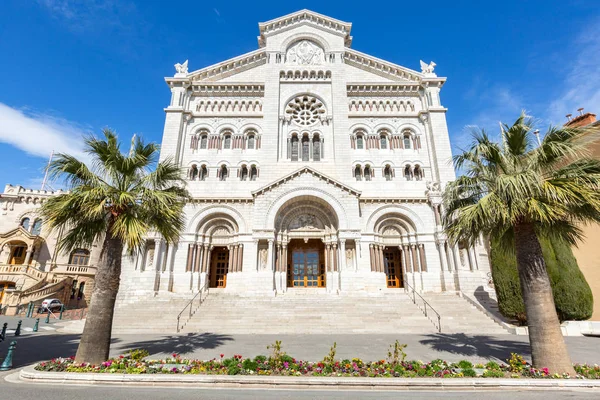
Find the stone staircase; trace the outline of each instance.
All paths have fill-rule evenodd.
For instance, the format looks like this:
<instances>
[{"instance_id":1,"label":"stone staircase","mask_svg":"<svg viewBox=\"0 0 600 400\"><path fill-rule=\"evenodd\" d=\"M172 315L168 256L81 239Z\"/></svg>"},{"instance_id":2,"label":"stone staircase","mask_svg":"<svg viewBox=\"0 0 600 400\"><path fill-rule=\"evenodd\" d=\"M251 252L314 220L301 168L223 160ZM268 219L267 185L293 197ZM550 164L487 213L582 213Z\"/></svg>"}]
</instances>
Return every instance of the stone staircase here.
<instances>
[{"instance_id":1,"label":"stone staircase","mask_svg":"<svg viewBox=\"0 0 600 400\"><path fill-rule=\"evenodd\" d=\"M437 329L405 291L392 289L375 294L331 294L322 289L297 289L275 296L244 296L226 292L221 289L211 289L206 298L187 323L187 311L182 318L183 328L180 333L265 334L389 334L403 333L424 334L437 333ZM114 333L155 333L176 334L177 316L186 305L190 298L162 298L157 296L127 304L122 302L116 307L113 328ZM427 293L422 296L441 316L442 334L464 333L469 334L507 334L506 330L463 298L453 293L441 294Z\"/></svg>"}]
</instances>

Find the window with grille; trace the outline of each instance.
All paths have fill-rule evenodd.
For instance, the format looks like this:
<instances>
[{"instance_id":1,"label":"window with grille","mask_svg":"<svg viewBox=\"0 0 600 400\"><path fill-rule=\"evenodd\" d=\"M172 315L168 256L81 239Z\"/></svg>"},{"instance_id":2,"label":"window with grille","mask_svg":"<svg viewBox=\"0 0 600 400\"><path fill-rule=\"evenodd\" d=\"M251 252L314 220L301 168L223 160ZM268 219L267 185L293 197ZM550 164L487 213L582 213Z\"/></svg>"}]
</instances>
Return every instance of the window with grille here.
<instances>
[{"instance_id":1,"label":"window with grille","mask_svg":"<svg viewBox=\"0 0 600 400\"><path fill-rule=\"evenodd\" d=\"M354 174L357 181L361 181L362 177L362 171L360 165L358 165L355 167Z\"/></svg>"},{"instance_id":2,"label":"window with grille","mask_svg":"<svg viewBox=\"0 0 600 400\"><path fill-rule=\"evenodd\" d=\"M364 171L365 180L367 181L371 181L371 174L372 174L370 166L366 165Z\"/></svg>"},{"instance_id":3,"label":"window with grille","mask_svg":"<svg viewBox=\"0 0 600 400\"><path fill-rule=\"evenodd\" d=\"M313 161L320 161L321 155L321 142L319 137L317 136L313 138Z\"/></svg>"},{"instance_id":4,"label":"window with grille","mask_svg":"<svg viewBox=\"0 0 600 400\"><path fill-rule=\"evenodd\" d=\"M385 167L384 172L384 176L387 181L391 181L392 179L392 171L390 166L389 165Z\"/></svg>"},{"instance_id":5,"label":"window with grille","mask_svg":"<svg viewBox=\"0 0 600 400\"><path fill-rule=\"evenodd\" d=\"M224 164L220 169L220 173L219 178L221 181L225 181L227 178L228 174L228 170L226 166Z\"/></svg>"},{"instance_id":6,"label":"window with grille","mask_svg":"<svg viewBox=\"0 0 600 400\"><path fill-rule=\"evenodd\" d=\"M299 143L298 138L297 136L293 136L291 140L291 160L294 161L298 161L299 149Z\"/></svg>"},{"instance_id":7,"label":"window with grille","mask_svg":"<svg viewBox=\"0 0 600 400\"><path fill-rule=\"evenodd\" d=\"M254 149L255 147L255 136L252 134L248 136L247 143L247 148L250 149Z\"/></svg>"},{"instance_id":8,"label":"window with grille","mask_svg":"<svg viewBox=\"0 0 600 400\"><path fill-rule=\"evenodd\" d=\"M364 149L364 139L363 135L358 135L356 138L356 148L359 149Z\"/></svg>"},{"instance_id":9,"label":"window with grille","mask_svg":"<svg viewBox=\"0 0 600 400\"><path fill-rule=\"evenodd\" d=\"M89 264L90 256L90 251L85 249L75 249L71 254L69 264L85 266Z\"/></svg>"},{"instance_id":10,"label":"window with grille","mask_svg":"<svg viewBox=\"0 0 600 400\"><path fill-rule=\"evenodd\" d=\"M380 138L380 148L383 149L387 149L387 139L386 135L381 135Z\"/></svg>"},{"instance_id":11,"label":"window with grille","mask_svg":"<svg viewBox=\"0 0 600 400\"><path fill-rule=\"evenodd\" d=\"M206 149L207 147L207 143L208 139L207 135L202 135L200 138L200 149Z\"/></svg>"},{"instance_id":12,"label":"window with grille","mask_svg":"<svg viewBox=\"0 0 600 400\"><path fill-rule=\"evenodd\" d=\"M30 229L29 228L30 220L29 218L24 218L21 222L21 227L22 227L26 230Z\"/></svg>"},{"instance_id":13,"label":"window with grille","mask_svg":"<svg viewBox=\"0 0 600 400\"><path fill-rule=\"evenodd\" d=\"M258 175L258 171L257 167L253 165L251 168L250 176L250 180L253 181L255 181Z\"/></svg>"},{"instance_id":14,"label":"window with grille","mask_svg":"<svg viewBox=\"0 0 600 400\"><path fill-rule=\"evenodd\" d=\"M403 140L404 144L404 148L409 149L411 148L411 140L410 135L406 134L405 133Z\"/></svg>"},{"instance_id":15,"label":"window with grille","mask_svg":"<svg viewBox=\"0 0 600 400\"><path fill-rule=\"evenodd\" d=\"M203 181L207 178L208 174L208 170L206 166L204 165L203 165L200 170L200 180Z\"/></svg>"},{"instance_id":16,"label":"window with grille","mask_svg":"<svg viewBox=\"0 0 600 400\"><path fill-rule=\"evenodd\" d=\"M411 180L411 171L410 166L407 165L404 170L404 175L406 179L407 180Z\"/></svg>"},{"instance_id":17,"label":"window with grille","mask_svg":"<svg viewBox=\"0 0 600 400\"><path fill-rule=\"evenodd\" d=\"M225 135L224 137L223 148L226 149L231 149L231 135Z\"/></svg>"},{"instance_id":18,"label":"window with grille","mask_svg":"<svg viewBox=\"0 0 600 400\"><path fill-rule=\"evenodd\" d=\"M241 172L240 177L242 181L246 181L248 177L248 168L244 165L241 170Z\"/></svg>"},{"instance_id":19,"label":"window with grille","mask_svg":"<svg viewBox=\"0 0 600 400\"><path fill-rule=\"evenodd\" d=\"M42 220L40 219L36 219L33 224L31 231L32 234L35 235L39 235L41 232L42 224Z\"/></svg>"},{"instance_id":20,"label":"window with grille","mask_svg":"<svg viewBox=\"0 0 600 400\"><path fill-rule=\"evenodd\" d=\"M302 139L302 161L309 161L309 138L306 136L305 135Z\"/></svg>"}]
</instances>

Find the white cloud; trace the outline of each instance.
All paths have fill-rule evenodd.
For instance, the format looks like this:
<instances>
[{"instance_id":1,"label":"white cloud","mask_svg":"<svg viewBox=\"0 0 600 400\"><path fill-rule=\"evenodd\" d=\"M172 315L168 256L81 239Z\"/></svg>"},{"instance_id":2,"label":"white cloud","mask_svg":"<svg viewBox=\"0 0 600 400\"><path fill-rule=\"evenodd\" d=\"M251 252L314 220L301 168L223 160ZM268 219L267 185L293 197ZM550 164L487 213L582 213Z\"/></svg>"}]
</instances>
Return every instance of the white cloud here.
<instances>
[{"instance_id":1,"label":"white cloud","mask_svg":"<svg viewBox=\"0 0 600 400\"><path fill-rule=\"evenodd\" d=\"M0 102L0 141L11 145L31 155L45 158L49 157L51 151L66 153L85 160L88 156L82 151L83 145L83 136L89 134L89 130L73 122L51 115L25 111L12 108Z\"/></svg>"},{"instance_id":2,"label":"white cloud","mask_svg":"<svg viewBox=\"0 0 600 400\"><path fill-rule=\"evenodd\" d=\"M600 114L600 20L587 26L574 43L572 57L563 60L566 66L564 82L555 100L551 102L548 108L548 118L555 124L561 124L565 122L565 114L571 114L576 115L576 110L581 107L590 112Z\"/></svg>"}]
</instances>

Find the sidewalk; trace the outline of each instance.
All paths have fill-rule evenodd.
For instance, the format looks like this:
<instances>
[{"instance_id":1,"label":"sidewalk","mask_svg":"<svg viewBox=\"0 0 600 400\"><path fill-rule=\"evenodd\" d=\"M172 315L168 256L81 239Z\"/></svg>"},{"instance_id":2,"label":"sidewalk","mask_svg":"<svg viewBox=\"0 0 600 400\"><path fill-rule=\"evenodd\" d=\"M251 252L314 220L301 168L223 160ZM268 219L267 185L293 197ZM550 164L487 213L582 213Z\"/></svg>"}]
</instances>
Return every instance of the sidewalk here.
<instances>
[{"instance_id":1,"label":"sidewalk","mask_svg":"<svg viewBox=\"0 0 600 400\"><path fill-rule=\"evenodd\" d=\"M327 335L232 335L203 333L181 335L120 335L114 337L110 355L119 355L132 348L146 348L150 353L152 358L162 358L175 352L187 358L212 359L224 353L227 357L237 353L247 357L270 353L266 346L281 339L283 350L293 357L310 361L320 361L328 352L333 343L337 343L337 358L343 359L356 357L366 360L386 359L389 346L396 340L408 345L405 350L408 359L427 361L439 358L451 361L467 359L477 363L495 359L504 362L513 351L529 358L528 336L498 335L436 334L424 335L347 335L343 334ZM17 340L17 347L14 358L14 368L57 357L75 355L79 342L80 334L64 334L53 332L24 333L21 337L7 336L7 340L0 343L0 356L5 355L10 341ZM573 363L600 363L600 338L586 337L565 337Z\"/></svg>"}]
</instances>

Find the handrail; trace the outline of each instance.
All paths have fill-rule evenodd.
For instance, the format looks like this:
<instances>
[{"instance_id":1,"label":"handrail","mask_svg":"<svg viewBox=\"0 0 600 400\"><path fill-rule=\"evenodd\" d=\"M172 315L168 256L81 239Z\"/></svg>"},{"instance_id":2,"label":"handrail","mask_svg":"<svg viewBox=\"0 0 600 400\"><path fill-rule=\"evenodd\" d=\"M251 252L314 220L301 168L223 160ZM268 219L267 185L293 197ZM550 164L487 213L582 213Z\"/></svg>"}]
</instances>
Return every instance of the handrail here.
<instances>
[{"instance_id":1,"label":"handrail","mask_svg":"<svg viewBox=\"0 0 600 400\"><path fill-rule=\"evenodd\" d=\"M178 315L177 318L177 333L181 332L180 331L191 318L195 313L198 308L199 308L203 301L202 297L202 293L206 293L208 296L209 290L208 288L202 288L196 293L190 301L189 301ZM182 315L189 306L189 313L187 318L183 324L180 324L180 320ZM198 296L199 298L198 306L194 310L192 306L194 301ZM205 296L204 300L207 298Z\"/></svg>"},{"instance_id":2,"label":"handrail","mask_svg":"<svg viewBox=\"0 0 600 400\"><path fill-rule=\"evenodd\" d=\"M434 325L438 330L441 334L442 329L441 324L441 317L439 313L418 293L416 291L411 285L405 282L406 286L409 288L408 292L410 297L410 289L412 291L412 300L415 305L424 313L425 317L429 319ZM437 324L433 318L429 316L427 310L427 306L434 312L437 317ZM416 297L417 295L423 302L423 307L417 304Z\"/></svg>"}]
</instances>

